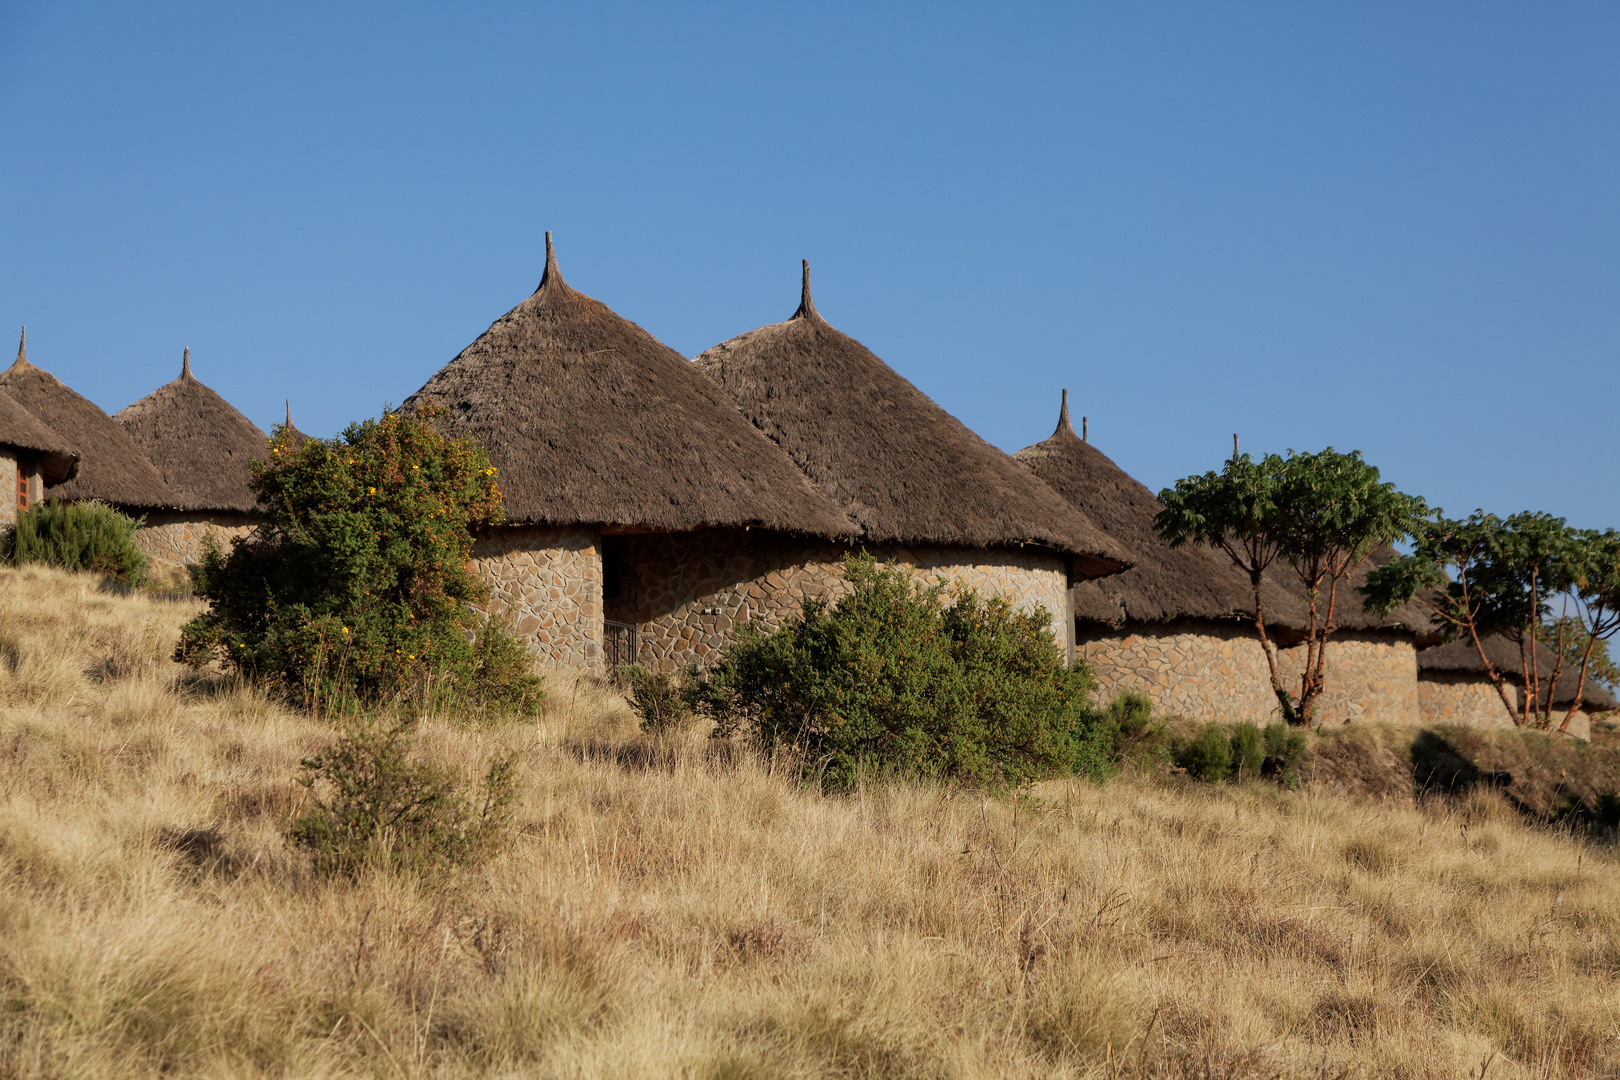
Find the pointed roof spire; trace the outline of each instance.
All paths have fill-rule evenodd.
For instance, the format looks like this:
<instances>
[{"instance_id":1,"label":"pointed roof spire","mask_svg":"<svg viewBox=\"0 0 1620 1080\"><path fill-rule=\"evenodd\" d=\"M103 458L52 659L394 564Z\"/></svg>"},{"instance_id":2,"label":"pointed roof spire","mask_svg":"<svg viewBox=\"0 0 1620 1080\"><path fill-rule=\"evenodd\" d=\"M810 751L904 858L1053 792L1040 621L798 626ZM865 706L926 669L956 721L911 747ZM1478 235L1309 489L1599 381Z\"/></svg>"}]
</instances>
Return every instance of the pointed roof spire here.
<instances>
[{"instance_id":1,"label":"pointed roof spire","mask_svg":"<svg viewBox=\"0 0 1620 1080\"><path fill-rule=\"evenodd\" d=\"M183 359L181 377L183 379L189 379L193 378L189 357L189 347L185 347L183 353Z\"/></svg>"},{"instance_id":2,"label":"pointed roof spire","mask_svg":"<svg viewBox=\"0 0 1620 1080\"><path fill-rule=\"evenodd\" d=\"M1073 427L1068 408L1067 389L1063 389L1059 420L1053 436L1066 433L1071 437L1077 437Z\"/></svg>"},{"instance_id":3,"label":"pointed roof spire","mask_svg":"<svg viewBox=\"0 0 1620 1080\"><path fill-rule=\"evenodd\" d=\"M546 253L545 266L542 278L536 291L543 289L554 280L557 285L566 286L558 266L551 233L548 229L545 233L545 243Z\"/></svg>"},{"instance_id":4,"label":"pointed roof spire","mask_svg":"<svg viewBox=\"0 0 1620 1080\"><path fill-rule=\"evenodd\" d=\"M26 354L26 326L22 327L18 353L13 366L20 369L24 369L30 366Z\"/></svg>"},{"instance_id":5,"label":"pointed roof spire","mask_svg":"<svg viewBox=\"0 0 1620 1080\"><path fill-rule=\"evenodd\" d=\"M814 305L812 299L809 268L807 258L802 263L802 274L801 303L795 312L793 318L806 318L819 320L821 318Z\"/></svg>"},{"instance_id":6,"label":"pointed roof spire","mask_svg":"<svg viewBox=\"0 0 1620 1080\"><path fill-rule=\"evenodd\" d=\"M293 423L290 411L290 399L284 399L286 409L284 426L289 429L293 428Z\"/></svg>"}]
</instances>

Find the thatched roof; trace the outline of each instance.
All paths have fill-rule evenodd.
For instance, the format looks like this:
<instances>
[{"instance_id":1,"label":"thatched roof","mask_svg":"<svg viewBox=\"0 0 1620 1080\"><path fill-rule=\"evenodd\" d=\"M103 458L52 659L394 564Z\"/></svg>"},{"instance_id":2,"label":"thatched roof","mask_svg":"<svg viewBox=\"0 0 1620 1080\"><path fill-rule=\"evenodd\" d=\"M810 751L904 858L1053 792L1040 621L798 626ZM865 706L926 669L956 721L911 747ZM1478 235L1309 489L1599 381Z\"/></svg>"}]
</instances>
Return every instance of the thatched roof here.
<instances>
[{"instance_id":1,"label":"thatched roof","mask_svg":"<svg viewBox=\"0 0 1620 1080\"><path fill-rule=\"evenodd\" d=\"M184 350L181 375L113 416L158 469L177 498L177 509L252 511L257 501L249 486L251 460L268 458L269 437L219 395L192 375L188 348Z\"/></svg>"},{"instance_id":2,"label":"thatched roof","mask_svg":"<svg viewBox=\"0 0 1620 1080\"><path fill-rule=\"evenodd\" d=\"M1126 572L1104 580L1078 583L1072 589L1075 617L1116 627L1131 623L1159 624L1183 620L1253 620L1253 594L1247 575L1236 569L1227 554L1206 545L1189 543L1173 549L1159 537L1152 523L1162 507L1156 495L1073 430L1064 390L1057 428L1049 439L1020 450L1015 457L1131 552L1136 564ZM1383 550L1339 591L1334 624L1341 630L1399 630L1432 639L1429 610L1421 604L1406 605L1384 619L1365 613L1354 589L1371 566L1389 557ZM1290 633L1302 631L1308 626L1308 609L1288 567L1284 564L1270 569L1262 587L1268 625Z\"/></svg>"},{"instance_id":3,"label":"thatched roof","mask_svg":"<svg viewBox=\"0 0 1620 1080\"><path fill-rule=\"evenodd\" d=\"M272 437L283 442L295 451L312 438L297 428L291 416L290 405L290 399L284 399L286 407L285 422L277 427Z\"/></svg>"},{"instance_id":4,"label":"thatched roof","mask_svg":"<svg viewBox=\"0 0 1620 1080\"><path fill-rule=\"evenodd\" d=\"M405 411L433 402L444 410L440 427L450 434L478 436L496 466L508 521L559 524L588 523L676 531L705 527L750 525L831 537L850 535L855 527L821 498L781 453L740 417L729 400L675 351L596 300L570 288L560 274L548 232L546 268L536 292L497 321L403 404Z\"/></svg>"},{"instance_id":5,"label":"thatched roof","mask_svg":"<svg viewBox=\"0 0 1620 1080\"><path fill-rule=\"evenodd\" d=\"M1077 576L1094 577L1120 571L1132 556L1000 450L989 445L858 342L829 325L815 309L805 263L800 306L788 321L765 326L716 345L696 358L697 366L734 398L743 415L786 452L822 493L862 526L864 539L880 543L957 544L980 548L1026 544L1043 545L1075 556Z\"/></svg>"},{"instance_id":6,"label":"thatched roof","mask_svg":"<svg viewBox=\"0 0 1620 1080\"><path fill-rule=\"evenodd\" d=\"M121 427L96 406L26 359L25 336L14 364L0 374L0 386L80 457L79 468L75 476L50 488L49 497L71 500L97 499L120 506L139 509L177 506L177 496L166 486L161 475Z\"/></svg>"},{"instance_id":7,"label":"thatched roof","mask_svg":"<svg viewBox=\"0 0 1620 1080\"><path fill-rule=\"evenodd\" d=\"M1185 620L1252 619L1253 603L1251 584L1224 553L1197 543L1173 549L1155 532L1152 521L1162 506L1151 490L1129 475L1093 445L1077 436L1070 420L1065 389L1057 427L1051 438L1020 450L1014 457L1130 552L1135 564L1122 574L1095 581L1077 582L1072 591L1075 617L1116 627L1128 623L1163 623ZM1281 617L1292 609L1292 601L1273 586L1262 595Z\"/></svg>"},{"instance_id":8,"label":"thatched roof","mask_svg":"<svg viewBox=\"0 0 1620 1080\"><path fill-rule=\"evenodd\" d=\"M1418 654L1419 672L1475 674L1483 681L1485 668L1471 639L1461 639L1421 650ZM1481 643L1492 663L1509 681L1522 672L1523 666L1518 646L1505 638L1495 636L1484 639ZM1582 696L1582 705L1590 711L1607 711L1620 707L1612 695L1594 683L1589 675ZM1567 706L1573 700L1578 681L1578 667L1572 671L1567 662L1555 689L1553 704ZM1556 655L1544 645L1537 642L1535 663L1541 678L1548 677L1557 661Z\"/></svg>"},{"instance_id":9,"label":"thatched roof","mask_svg":"<svg viewBox=\"0 0 1620 1080\"><path fill-rule=\"evenodd\" d=\"M71 478L77 471L79 458L62 438L51 431L5 391L0 389L0 446L10 446L39 456L42 473L46 484L55 484Z\"/></svg>"}]
</instances>

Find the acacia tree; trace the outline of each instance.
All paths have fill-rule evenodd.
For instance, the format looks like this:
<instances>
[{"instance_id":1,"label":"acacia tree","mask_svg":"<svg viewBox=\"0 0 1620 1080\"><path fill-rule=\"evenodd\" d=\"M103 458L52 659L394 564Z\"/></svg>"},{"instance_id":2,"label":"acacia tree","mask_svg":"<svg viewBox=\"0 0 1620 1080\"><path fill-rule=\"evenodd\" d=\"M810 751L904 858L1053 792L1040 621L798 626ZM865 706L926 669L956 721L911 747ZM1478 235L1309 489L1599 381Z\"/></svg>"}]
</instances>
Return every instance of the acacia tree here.
<instances>
[{"instance_id":1,"label":"acacia tree","mask_svg":"<svg viewBox=\"0 0 1620 1080\"><path fill-rule=\"evenodd\" d=\"M1334 631L1340 588L1381 546L1408 535L1430 513L1423 499L1401 493L1356 451L1346 454L1329 448L1317 453L1268 454L1257 462L1248 453L1228 460L1222 472L1184 478L1158 495L1165 508L1155 518L1155 529L1173 548L1188 542L1205 542L1225 552L1237 568L1249 576L1254 600L1254 626L1268 663L1272 687L1288 723L1309 723L1325 683L1326 643ZM1305 663L1297 696L1284 686L1266 624L1262 587L1267 572L1280 560L1287 563L1304 593L1308 610Z\"/></svg>"},{"instance_id":2,"label":"acacia tree","mask_svg":"<svg viewBox=\"0 0 1620 1080\"><path fill-rule=\"evenodd\" d=\"M1523 512L1503 519L1479 510L1463 521L1437 517L1416 530L1414 551L1373 570L1362 590L1368 611L1384 612L1422 593L1435 609L1435 622L1448 638L1471 641L1507 713L1517 726L1551 727L1552 701L1565 664L1575 659L1580 669L1576 693L1559 729L1565 731L1579 706L1597 646L1620 630L1620 539L1612 532L1570 530L1563 519L1539 512ZM1496 635L1518 647L1518 702L1513 701L1507 677L1492 661L1482 642ZM1549 622L1553 599L1561 595L1573 602L1577 615ZM1553 656L1550 670L1543 673L1536 643L1547 643Z\"/></svg>"}]
</instances>

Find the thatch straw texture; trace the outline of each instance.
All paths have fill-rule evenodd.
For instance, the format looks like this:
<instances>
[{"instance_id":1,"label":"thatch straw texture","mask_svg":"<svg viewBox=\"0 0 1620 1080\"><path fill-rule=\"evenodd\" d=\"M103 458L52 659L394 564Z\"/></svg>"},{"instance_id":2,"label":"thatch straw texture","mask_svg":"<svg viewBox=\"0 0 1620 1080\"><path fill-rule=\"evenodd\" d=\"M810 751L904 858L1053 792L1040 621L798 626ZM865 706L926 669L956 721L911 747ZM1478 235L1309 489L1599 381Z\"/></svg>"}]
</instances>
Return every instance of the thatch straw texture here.
<instances>
[{"instance_id":1,"label":"thatch straw texture","mask_svg":"<svg viewBox=\"0 0 1620 1080\"><path fill-rule=\"evenodd\" d=\"M546 269L537 291L498 321L402 404L409 411L431 401L446 411L440 422L445 432L478 436L498 469L508 520L515 523L634 526L659 531L750 525L830 537L850 535L855 527L817 495L788 460L739 416L730 401L675 351L596 300L570 288L561 277L548 233Z\"/></svg>"},{"instance_id":2,"label":"thatch straw texture","mask_svg":"<svg viewBox=\"0 0 1620 1080\"><path fill-rule=\"evenodd\" d=\"M745 417L786 452L820 491L861 525L863 538L876 543L964 545L981 548L1037 543L1075 556L1077 576L1094 577L1123 570L1133 556L996 447L990 446L857 341L826 323L812 303L808 265L804 264L801 305L788 321L765 326L716 345L696 358L696 365L733 398Z\"/></svg>"},{"instance_id":3,"label":"thatch straw texture","mask_svg":"<svg viewBox=\"0 0 1620 1080\"><path fill-rule=\"evenodd\" d=\"M1165 623L1183 620L1253 619L1252 586L1225 554L1203 545L1188 544L1174 550L1155 533L1152 520L1162 507L1155 495L1090 443L1078 438L1070 421L1065 390L1057 427L1051 438L1018 451L1014 457L1130 552L1135 564L1124 573L1101 580L1077 583L1072 592L1075 617L1116 627L1129 623ZM1292 607L1291 600L1273 586L1262 597L1281 617Z\"/></svg>"},{"instance_id":4,"label":"thatch straw texture","mask_svg":"<svg viewBox=\"0 0 1620 1080\"><path fill-rule=\"evenodd\" d=\"M1485 668L1471 639L1460 639L1418 651L1419 672L1477 673L1483 681ZM1485 638L1481 643L1493 666L1511 682L1524 668L1517 645L1499 636ZM1620 707L1615 698L1588 677L1580 703L1588 711L1608 711ZM1553 704L1567 706L1573 700L1578 682L1578 666L1574 669L1566 662L1553 694ZM1552 650L1537 643L1535 664L1543 681L1549 676L1558 660Z\"/></svg>"},{"instance_id":5,"label":"thatch straw texture","mask_svg":"<svg viewBox=\"0 0 1620 1080\"><path fill-rule=\"evenodd\" d=\"M184 350L181 376L116 413L113 418L160 471L176 498L175 508L191 511L229 510L250 512L258 503L250 487L250 461L269 458L269 437L219 395L192 376L188 349Z\"/></svg>"},{"instance_id":6,"label":"thatch straw texture","mask_svg":"<svg viewBox=\"0 0 1620 1080\"><path fill-rule=\"evenodd\" d=\"M1237 570L1224 552L1196 543L1172 549L1157 533L1152 525L1162 506L1155 494L1073 431L1065 390L1056 429L1049 439L1020 450L1014 457L1130 551L1136 564L1124 573L1099 581L1077 583L1073 591L1075 617L1116 627L1129 623L1166 623L1184 620L1253 619L1253 593L1247 575ZM1365 575L1366 567L1338 593L1334 623L1341 631L1398 630L1432 638L1429 609L1420 604L1406 605L1384 619L1364 613L1354 587ZM1308 610L1289 567L1284 563L1268 571L1262 594L1268 625L1289 632L1301 632L1308 626ZM1388 558L1388 551L1375 555L1372 565Z\"/></svg>"},{"instance_id":7,"label":"thatch straw texture","mask_svg":"<svg viewBox=\"0 0 1620 1080\"><path fill-rule=\"evenodd\" d=\"M79 459L62 438L51 431L5 391L0 389L0 445L8 445L40 456L41 471L46 484L56 484L70 478L76 473Z\"/></svg>"},{"instance_id":8,"label":"thatch straw texture","mask_svg":"<svg viewBox=\"0 0 1620 1080\"><path fill-rule=\"evenodd\" d=\"M278 427L272 437L285 443L291 450L295 451L312 438L297 428L291 416L290 405L290 399L286 399L286 413L284 423Z\"/></svg>"},{"instance_id":9,"label":"thatch straw texture","mask_svg":"<svg viewBox=\"0 0 1620 1080\"><path fill-rule=\"evenodd\" d=\"M27 360L25 337L13 366L0 373L0 386L80 457L77 475L48 489L48 497L72 500L96 499L132 509L176 507L177 500L159 473L121 427L99 408Z\"/></svg>"}]
</instances>

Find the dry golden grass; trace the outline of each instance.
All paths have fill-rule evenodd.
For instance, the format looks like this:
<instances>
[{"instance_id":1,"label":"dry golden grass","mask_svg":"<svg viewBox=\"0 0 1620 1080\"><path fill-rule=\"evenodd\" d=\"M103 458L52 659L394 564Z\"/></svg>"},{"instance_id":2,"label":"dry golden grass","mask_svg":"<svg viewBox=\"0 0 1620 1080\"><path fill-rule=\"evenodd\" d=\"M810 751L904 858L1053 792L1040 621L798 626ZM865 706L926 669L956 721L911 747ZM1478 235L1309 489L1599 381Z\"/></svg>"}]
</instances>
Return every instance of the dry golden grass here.
<instances>
[{"instance_id":1,"label":"dry golden grass","mask_svg":"<svg viewBox=\"0 0 1620 1080\"><path fill-rule=\"evenodd\" d=\"M191 680L165 657L193 604L102 592L92 579L30 569L0 572L0 1076L123 1076L156 1072L216 1076L1036 1076L1577 1077L1619 1072L1620 874L1613 851L1523 823L1491 797L1425 808L1256 787L1198 788L1147 778L1043 785L1018 799L906 786L824 798L745 753L709 746L700 732L662 745L640 737L623 703L588 683L556 685L542 723L491 728L436 721L423 728L424 750L474 771L497 750L520 751L524 800L509 850L486 869L434 887L380 876L348 884L315 879L278 834L298 800L297 760L330 737L324 726L221 679Z\"/></svg>"}]
</instances>

